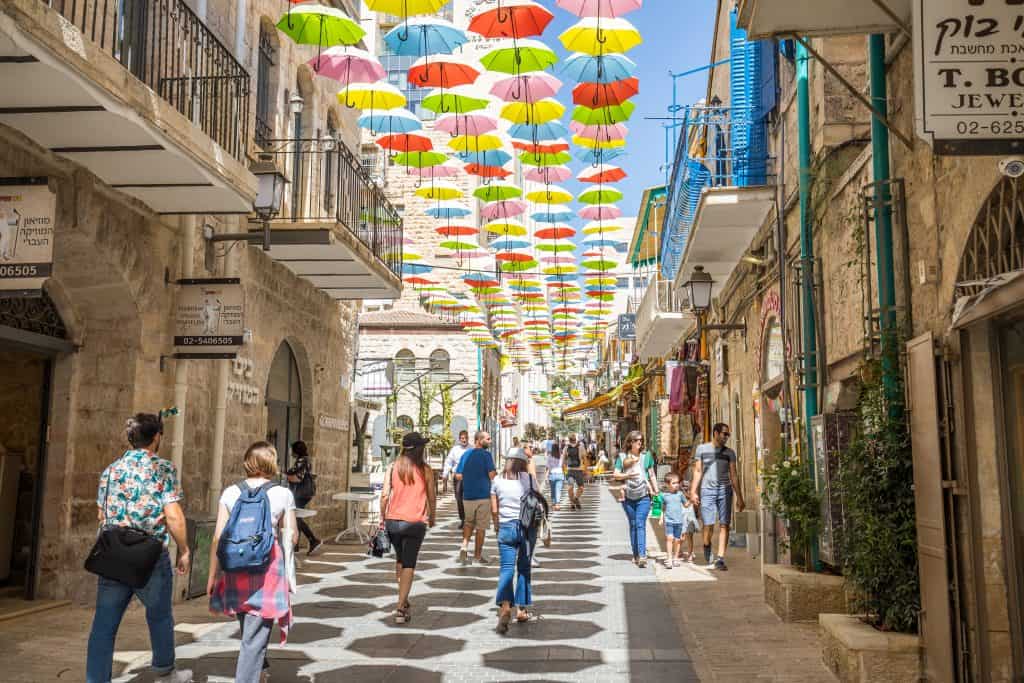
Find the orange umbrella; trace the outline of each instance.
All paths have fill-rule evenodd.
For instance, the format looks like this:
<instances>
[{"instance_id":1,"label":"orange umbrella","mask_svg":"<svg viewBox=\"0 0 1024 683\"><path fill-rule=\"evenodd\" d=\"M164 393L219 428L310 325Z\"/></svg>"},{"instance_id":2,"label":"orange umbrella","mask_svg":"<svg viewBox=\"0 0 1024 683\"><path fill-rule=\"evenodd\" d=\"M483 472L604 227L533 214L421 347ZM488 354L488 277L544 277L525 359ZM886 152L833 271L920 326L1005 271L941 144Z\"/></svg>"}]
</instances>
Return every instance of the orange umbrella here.
<instances>
[{"instance_id":1,"label":"orange umbrella","mask_svg":"<svg viewBox=\"0 0 1024 683\"><path fill-rule=\"evenodd\" d=\"M568 143L561 141L556 141L548 143L543 143L533 144L517 140L513 140L512 144L515 149L528 153L539 154L557 154L564 151L569 151L570 147Z\"/></svg>"},{"instance_id":2,"label":"orange umbrella","mask_svg":"<svg viewBox=\"0 0 1024 683\"><path fill-rule=\"evenodd\" d=\"M394 134L378 138L377 143L381 148L398 152L423 152L433 150L433 143L428 137L420 135L410 134Z\"/></svg>"},{"instance_id":3,"label":"orange umbrella","mask_svg":"<svg viewBox=\"0 0 1024 683\"><path fill-rule=\"evenodd\" d=\"M466 173L479 176L485 178L505 178L511 176L513 172L506 170L500 166L488 166L472 163L465 166Z\"/></svg>"},{"instance_id":4,"label":"orange umbrella","mask_svg":"<svg viewBox=\"0 0 1024 683\"><path fill-rule=\"evenodd\" d=\"M633 76L624 79L607 83L600 83L584 82L575 87L572 92L574 104L595 108L619 105L639 93L639 80Z\"/></svg>"}]
</instances>

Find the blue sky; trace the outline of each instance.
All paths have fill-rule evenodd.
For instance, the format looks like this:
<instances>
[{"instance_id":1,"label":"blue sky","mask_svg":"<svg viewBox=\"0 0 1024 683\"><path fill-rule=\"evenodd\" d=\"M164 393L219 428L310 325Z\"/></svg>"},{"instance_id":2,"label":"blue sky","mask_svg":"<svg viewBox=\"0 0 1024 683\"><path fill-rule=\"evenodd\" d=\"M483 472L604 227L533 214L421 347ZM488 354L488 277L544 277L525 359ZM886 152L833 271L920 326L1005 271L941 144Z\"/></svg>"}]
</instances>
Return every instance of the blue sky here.
<instances>
[{"instance_id":1,"label":"blue sky","mask_svg":"<svg viewBox=\"0 0 1024 683\"><path fill-rule=\"evenodd\" d=\"M664 163L664 133L661 121L645 120L644 116L667 116L672 97L672 80L668 74L669 69L680 73L709 63L716 0L645 0L643 7L625 17L639 29L645 42L627 54L638 66L637 75L640 80L640 94L634 98L637 108L629 124L628 155L610 162L622 166L630 176L617 184L626 194L620 205L626 216L636 215L643 188L663 183L663 174L659 167ZM544 40L564 58L567 54L557 37L578 20L576 16L558 7L554 0L539 1L556 15L554 20L545 32ZM707 71L678 79L678 98L682 104L694 102L705 95ZM567 105L566 122L570 120L573 82L567 82L558 98ZM569 190L578 193L583 186L573 181L565 184ZM578 161L571 165L576 172L583 167ZM555 65L554 73L560 76L560 65Z\"/></svg>"}]
</instances>

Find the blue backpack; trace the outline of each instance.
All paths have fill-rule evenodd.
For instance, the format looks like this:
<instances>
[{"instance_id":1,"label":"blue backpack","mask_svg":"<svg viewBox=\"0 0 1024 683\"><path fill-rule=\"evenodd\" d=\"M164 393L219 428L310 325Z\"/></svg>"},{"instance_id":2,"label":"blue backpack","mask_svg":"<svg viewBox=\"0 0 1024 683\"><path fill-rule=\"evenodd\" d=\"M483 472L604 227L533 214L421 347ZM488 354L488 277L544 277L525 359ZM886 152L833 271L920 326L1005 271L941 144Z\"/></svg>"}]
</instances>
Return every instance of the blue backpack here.
<instances>
[{"instance_id":1,"label":"blue backpack","mask_svg":"<svg viewBox=\"0 0 1024 683\"><path fill-rule=\"evenodd\" d=\"M241 492L231 511L229 519L222 531L217 550L217 555L223 571L236 572L243 571L257 573L265 570L269 563L274 540L272 517L268 490L277 484L268 482L252 490L244 480L236 485Z\"/></svg>"}]
</instances>

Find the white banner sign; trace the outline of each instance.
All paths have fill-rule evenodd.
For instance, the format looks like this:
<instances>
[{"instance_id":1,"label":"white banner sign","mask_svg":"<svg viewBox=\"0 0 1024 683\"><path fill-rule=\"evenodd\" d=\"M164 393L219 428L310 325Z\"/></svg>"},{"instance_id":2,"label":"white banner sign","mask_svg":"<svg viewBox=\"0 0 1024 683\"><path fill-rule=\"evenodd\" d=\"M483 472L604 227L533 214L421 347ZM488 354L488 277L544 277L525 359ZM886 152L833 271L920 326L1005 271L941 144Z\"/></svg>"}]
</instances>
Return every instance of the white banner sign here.
<instances>
[{"instance_id":1,"label":"white banner sign","mask_svg":"<svg viewBox=\"0 0 1024 683\"><path fill-rule=\"evenodd\" d=\"M916 124L918 135L930 143L936 154L959 155L998 155L1024 152L1024 6L1016 0L914 0L914 31Z\"/></svg>"},{"instance_id":2,"label":"white banner sign","mask_svg":"<svg viewBox=\"0 0 1024 683\"><path fill-rule=\"evenodd\" d=\"M174 332L175 352L180 355L215 354L229 356L237 353L243 344L244 326L244 292L238 278L221 278L217 279L195 279L179 281L178 301Z\"/></svg>"},{"instance_id":3,"label":"white banner sign","mask_svg":"<svg viewBox=\"0 0 1024 683\"><path fill-rule=\"evenodd\" d=\"M51 274L56 204L56 197L44 180L38 184L0 185L0 290L39 290Z\"/></svg>"}]
</instances>

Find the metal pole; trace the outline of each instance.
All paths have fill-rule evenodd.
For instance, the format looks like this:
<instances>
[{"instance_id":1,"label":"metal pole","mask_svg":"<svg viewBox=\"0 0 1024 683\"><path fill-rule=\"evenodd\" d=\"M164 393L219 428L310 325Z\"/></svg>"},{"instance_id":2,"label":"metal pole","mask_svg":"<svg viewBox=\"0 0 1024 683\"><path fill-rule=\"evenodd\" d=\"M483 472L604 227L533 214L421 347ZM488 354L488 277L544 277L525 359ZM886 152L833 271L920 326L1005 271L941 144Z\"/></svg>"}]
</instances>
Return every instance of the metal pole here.
<instances>
[{"instance_id":1,"label":"metal pole","mask_svg":"<svg viewBox=\"0 0 1024 683\"><path fill-rule=\"evenodd\" d=\"M705 369L703 362L708 358L706 321L707 317L707 311L700 311L697 316L699 341L698 351L699 375L705 375L705 389L703 393L702 408L702 430L703 442L708 443L711 438L710 399L710 373Z\"/></svg>"},{"instance_id":2,"label":"metal pole","mask_svg":"<svg viewBox=\"0 0 1024 683\"><path fill-rule=\"evenodd\" d=\"M817 347L813 268L814 262L813 226L811 212L811 143L809 83L809 52L803 42L798 42L796 49L798 128L799 188L801 228L800 242L801 250L801 264L803 363L804 422L806 447L804 455L805 462L812 483L816 478L815 465L811 448L812 440L811 418L819 413L818 398ZM810 554L812 567L819 568L817 540L811 542Z\"/></svg>"}]
</instances>

